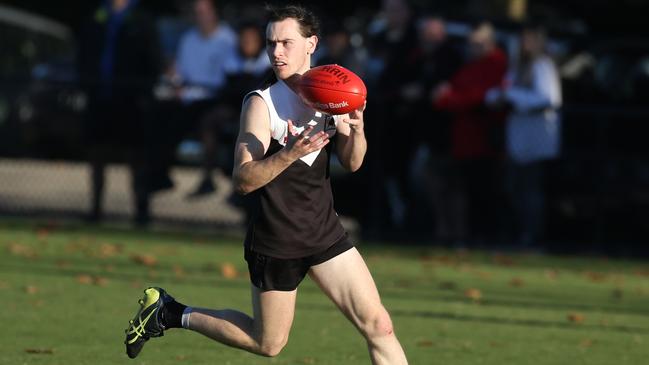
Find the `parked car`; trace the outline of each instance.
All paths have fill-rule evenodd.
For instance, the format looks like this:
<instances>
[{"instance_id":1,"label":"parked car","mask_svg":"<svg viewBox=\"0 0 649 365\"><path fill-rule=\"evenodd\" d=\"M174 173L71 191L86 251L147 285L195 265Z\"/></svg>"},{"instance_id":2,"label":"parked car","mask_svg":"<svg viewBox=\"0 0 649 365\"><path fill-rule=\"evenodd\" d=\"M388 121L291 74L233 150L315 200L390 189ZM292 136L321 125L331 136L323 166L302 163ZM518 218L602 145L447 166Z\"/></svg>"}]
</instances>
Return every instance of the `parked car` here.
<instances>
[{"instance_id":1,"label":"parked car","mask_svg":"<svg viewBox=\"0 0 649 365\"><path fill-rule=\"evenodd\" d=\"M60 158L74 158L80 156L79 145L81 126L81 114L85 106L85 98L76 85L76 78L74 68L74 42L71 30L67 26L52 20L6 6L0 6L0 31L3 35L3 45L10 52L4 52L0 58L0 156Z\"/></svg>"}]
</instances>

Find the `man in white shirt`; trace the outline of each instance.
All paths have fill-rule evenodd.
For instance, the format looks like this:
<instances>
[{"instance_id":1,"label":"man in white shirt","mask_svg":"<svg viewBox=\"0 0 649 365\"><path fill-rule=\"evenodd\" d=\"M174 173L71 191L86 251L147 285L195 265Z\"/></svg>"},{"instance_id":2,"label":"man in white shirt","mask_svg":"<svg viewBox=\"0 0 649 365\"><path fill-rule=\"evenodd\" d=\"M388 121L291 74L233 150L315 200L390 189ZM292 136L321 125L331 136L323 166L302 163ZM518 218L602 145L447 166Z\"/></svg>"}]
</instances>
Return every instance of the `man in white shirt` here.
<instances>
[{"instance_id":1,"label":"man in white shirt","mask_svg":"<svg viewBox=\"0 0 649 365\"><path fill-rule=\"evenodd\" d=\"M234 31L226 24L221 23L214 3L210 0L194 0L193 5L193 13L196 26L186 32L181 39L176 60L176 71L184 86L180 91L180 96L183 101L190 102L215 97L220 88L224 86L226 77L225 66L226 62L236 50L237 37Z\"/></svg>"},{"instance_id":2,"label":"man in white shirt","mask_svg":"<svg viewBox=\"0 0 649 365\"><path fill-rule=\"evenodd\" d=\"M179 45L175 65L175 79L181 81L175 96L182 103L179 123L182 123L185 131L197 131L203 146L203 176L194 191L190 193L187 197L197 197L214 192L216 188L212 179L212 173L216 163L217 155L216 137L214 133L215 125L220 124L219 115L215 112L226 83L227 64L236 52L237 42L237 35L228 25L220 21L216 5L213 0L193 0L192 9L195 25L182 36Z\"/></svg>"}]
</instances>

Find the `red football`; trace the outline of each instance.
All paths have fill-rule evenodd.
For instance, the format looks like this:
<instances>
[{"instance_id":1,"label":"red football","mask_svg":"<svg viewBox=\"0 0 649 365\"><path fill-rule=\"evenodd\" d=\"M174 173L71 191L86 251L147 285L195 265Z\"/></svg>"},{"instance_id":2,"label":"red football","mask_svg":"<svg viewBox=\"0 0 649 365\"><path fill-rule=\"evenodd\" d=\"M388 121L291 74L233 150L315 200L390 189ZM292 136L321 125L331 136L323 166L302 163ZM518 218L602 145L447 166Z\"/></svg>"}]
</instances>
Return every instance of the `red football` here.
<instances>
[{"instance_id":1,"label":"red football","mask_svg":"<svg viewBox=\"0 0 649 365\"><path fill-rule=\"evenodd\" d=\"M304 102L315 110L332 115L345 114L359 108L364 104L367 94L367 90L365 85L361 78L349 70L339 65L332 64L330 65L324 65L312 68L302 75L299 88L299 93Z\"/></svg>"}]
</instances>

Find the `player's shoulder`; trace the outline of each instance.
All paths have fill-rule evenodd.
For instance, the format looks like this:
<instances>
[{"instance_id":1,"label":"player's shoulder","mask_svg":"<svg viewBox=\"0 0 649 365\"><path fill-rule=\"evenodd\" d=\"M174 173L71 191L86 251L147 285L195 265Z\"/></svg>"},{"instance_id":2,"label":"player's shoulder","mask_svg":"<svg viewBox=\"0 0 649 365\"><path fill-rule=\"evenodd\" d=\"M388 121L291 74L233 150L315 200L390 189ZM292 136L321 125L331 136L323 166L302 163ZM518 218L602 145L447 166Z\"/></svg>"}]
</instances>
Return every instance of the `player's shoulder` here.
<instances>
[{"instance_id":1,"label":"player's shoulder","mask_svg":"<svg viewBox=\"0 0 649 365\"><path fill-rule=\"evenodd\" d=\"M256 132L266 131L270 132L271 119L270 114L270 109L261 95L253 92L244 100L241 113L241 131L258 131Z\"/></svg>"},{"instance_id":2,"label":"player's shoulder","mask_svg":"<svg viewBox=\"0 0 649 365\"><path fill-rule=\"evenodd\" d=\"M261 90L254 90L245 95L242 104L242 115L257 115L260 113L267 115L268 113L268 106L264 98L261 93Z\"/></svg>"},{"instance_id":3,"label":"player's shoulder","mask_svg":"<svg viewBox=\"0 0 649 365\"><path fill-rule=\"evenodd\" d=\"M260 92L262 90L254 90L245 95L243 101L243 106L244 108L254 106L252 107L259 105L265 105L265 102L263 97Z\"/></svg>"}]
</instances>

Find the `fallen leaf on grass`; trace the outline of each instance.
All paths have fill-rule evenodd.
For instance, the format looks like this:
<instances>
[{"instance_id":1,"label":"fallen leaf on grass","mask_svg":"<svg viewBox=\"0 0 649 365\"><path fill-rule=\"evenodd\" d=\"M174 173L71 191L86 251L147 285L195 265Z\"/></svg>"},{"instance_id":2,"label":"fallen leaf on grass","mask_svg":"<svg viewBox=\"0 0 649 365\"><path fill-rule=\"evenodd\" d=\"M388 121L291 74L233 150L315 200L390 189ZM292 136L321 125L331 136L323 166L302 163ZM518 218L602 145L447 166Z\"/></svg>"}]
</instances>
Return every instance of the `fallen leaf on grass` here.
<instances>
[{"instance_id":1,"label":"fallen leaf on grass","mask_svg":"<svg viewBox=\"0 0 649 365\"><path fill-rule=\"evenodd\" d=\"M39 292L39 288L33 285L27 285L24 289L25 293L30 294L28 295L33 295Z\"/></svg>"},{"instance_id":2,"label":"fallen leaf on grass","mask_svg":"<svg viewBox=\"0 0 649 365\"><path fill-rule=\"evenodd\" d=\"M493 262L497 265L510 267L508 266L513 266L515 262L511 257L505 255L499 254L497 254L493 256Z\"/></svg>"},{"instance_id":3,"label":"fallen leaf on grass","mask_svg":"<svg viewBox=\"0 0 649 365\"><path fill-rule=\"evenodd\" d=\"M432 347L434 343L430 340L423 340L418 342L417 341L417 346L420 347Z\"/></svg>"},{"instance_id":4,"label":"fallen leaf on grass","mask_svg":"<svg viewBox=\"0 0 649 365\"><path fill-rule=\"evenodd\" d=\"M237 277L238 273L234 265L230 263L225 263L221 265L221 274L224 278L229 279L233 279Z\"/></svg>"},{"instance_id":5,"label":"fallen leaf on grass","mask_svg":"<svg viewBox=\"0 0 649 365\"><path fill-rule=\"evenodd\" d=\"M132 261L136 263L144 266L151 267L156 265L158 261L156 257L151 255L137 254L131 256Z\"/></svg>"},{"instance_id":6,"label":"fallen leaf on grass","mask_svg":"<svg viewBox=\"0 0 649 365\"><path fill-rule=\"evenodd\" d=\"M465 289L464 295L465 297L470 299L474 301L478 301L482 298L482 294L480 290L474 288L470 288L466 290Z\"/></svg>"},{"instance_id":7,"label":"fallen leaf on grass","mask_svg":"<svg viewBox=\"0 0 649 365\"><path fill-rule=\"evenodd\" d=\"M643 296L649 295L649 290L646 290L648 289L643 287L637 286L639 287L636 287L634 291L635 291L636 294Z\"/></svg>"},{"instance_id":8,"label":"fallen leaf on grass","mask_svg":"<svg viewBox=\"0 0 649 365\"><path fill-rule=\"evenodd\" d=\"M7 248L8 252L12 255L17 256L29 258L35 258L38 256L37 253L34 248L24 245L16 243L10 243Z\"/></svg>"},{"instance_id":9,"label":"fallen leaf on grass","mask_svg":"<svg viewBox=\"0 0 649 365\"><path fill-rule=\"evenodd\" d=\"M98 252L96 256L99 258L107 258L112 257L118 254L122 251L122 247L112 244L106 243L104 243L100 245Z\"/></svg>"},{"instance_id":10,"label":"fallen leaf on grass","mask_svg":"<svg viewBox=\"0 0 649 365\"><path fill-rule=\"evenodd\" d=\"M54 353L54 350L50 348L28 348L24 350L26 353L33 354L48 354L50 355Z\"/></svg>"},{"instance_id":11,"label":"fallen leaf on grass","mask_svg":"<svg viewBox=\"0 0 649 365\"><path fill-rule=\"evenodd\" d=\"M485 271L478 271L477 274L479 278L483 280L487 280L487 281L491 279L492 277L492 273Z\"/></svg>"},{"instance_id":12,"label":"fallen leaf on grass","mask_svg":"<svg viewBox=\"0 0 649 365\"><path fill-rule=\"evenodd\" d=\"M558 275L558 271L554 269L546 269L544 273L546 278L553 281L557 279Z\"/></svg>"},{"instance_id":13,"label":"fallen leaf on grass","mask_svg":"<svg viewBox=\"0 0 649 365\"><path fill-rule=\"evenodd\" d=\"M175 277L180 278L182 278L186 276L186 273L184 269L179 265L175 265L172 267Z\"/></svg>"},{"instance_id":14,"label":"fallen leaf on grass","mask_svg":"<svg viewBox=\"0 0 649 365\"><path fill-rule=\"evenodd\" d=\"M512 278L509 283L510 286L516 288L523 287L525 284L523 280L519 278Z\"/></svg>"},{"instance_id":15,"label":"fallen leaf on grass","mask_svg":"<svg viewBox=\"0 0 649 365\"><path fill-rule=\"evenodd\" d=\"M569 313L567 316L568 321L572 322L573 323L580 323L584 322L585 318L585 317L583 314L579 313Z\"/></svg>"},{"instance_id":16,"label":"fallen leaf on grass","mask_svg":"<svg viewBox=\"0 0 649 365\"><path fill-rule=\"evenodd\" d=\"M649 269L638 269L634 271L634 275L638 276L649 277Z\"/></svg>"},{"instance_id":17,"label":"fallen leaf on grass","mask_svg":"<svg viewBox=\"0 0 649 365\"><path fill-rule=\"evenodd\" d=\"M81 274L76 277L77 282L84 285L89 285L91 284L102 287L106 286L109 282L107 278L99 276L92 276L88 274Z\"/></svg>"},{"instance_id":18,"label":"fallen leaf on grass","mask_svg":"<svg viewBox=\"0 0 649 365\"><path fill-rule=\"evenodd\" d=\"M489 346L494 348L499 347L503 347L504 345L505 344L500 342L494 341L489 341L488 344Z\"/></svg>"},{"instance_id":19,"label":"fallen leaf on grass","mask_svg":"<svg viewBox=\"0 0 649 365\"><path fill-rule=\"evenodd\" d=\"M97 276L93 278L93 284L97 286L104 287L108 285L109 281L108 279L104 277Z\"/></svg>"},{"instance_id":20,"label":"fallen leaf on grass","mask_svg":"<svg viewBox=\"0 0 649 365\"><path fill-rule=\"evenodd\" d=\"M584 349L587 348L591 347L593 345L594 341L590 339L584 339L580 341L579 347L584 348Z\"/></svg>"},{"instance_id":21,"label":"fallen leaf on grass","mask_svg":"<svg viewBox=\"0 0 649 365\"><path fill-rule=\"evenodd\" d=\"M442 255L435 257L436 261L441 264L447 266L456 266L457 264L457 259L453 257L446 255Z\"/></svg>"},{"instance_id":22,"label":"fallen leaf on grass","mask_svg":"<svg viewBox=\"0 0 649 365\"><path fill-rule=\"evenodd\" d=\"M590 281L596 283L601 283L606 281L607 279L607 275L603 273L589 271L585 271L584 276Z\"/></svg>"},{"instance_id":23,"label":"fallen leaf on grass","mask_svg":"<svg viewBox=\"0 0 649 365\"><path fill-rule=\"evenodd\" d=\"M458 271L465 273L470 273L474 272L474 266L469 263L462 263L458 266L456 267Z\"/></svg>"},{"instance_id":24,"label":"fallen leaf on grass","mask_svg":"<svg viewBox=\"0 0 649 365\"><path fill-rule=\"evenodd\" d=\"M81 284L88 285L92 283L93 281L93 277L87 274L81 274L76 277L77 282Z\"/></svg>"},{"instance_id":25,"label":"fallen leaf on grass","mask_svg":"<svg viewBox=\"0 0 649 365\"><path fill-rule=\"evenodd\" d=\"M49 237L50 233L50 229L46 228L40 228L36 230L37 238L42 241L47 239Z\"/></svg>"},{"instance_id":26,"label":"fallen leaf on grass","mask_svg":"<svg viewBox=\"0 0 649 365\"><path fill-rule=\"evenodd\" d=\"M74 253L85 252L89 249L89 245L87 242L83 241L77 241L75 242L71 242L67 244L66 243L65 250L66 252L71 254Z\"/></svg>"},{"instance_id":27,"label":"fallen leaf on grass","mask_svg":"<svg viewBox=\"0 0 649 365\"><path fill-rule=\"evenodd\" d=\"M434 256L433 256L429 254L424 254L419 256L419 260L422 262L427 262L429 263L434 261Z\"/></svg>"}]
</instances>

